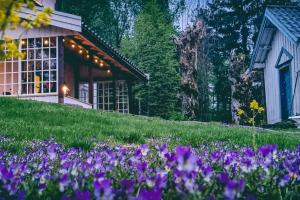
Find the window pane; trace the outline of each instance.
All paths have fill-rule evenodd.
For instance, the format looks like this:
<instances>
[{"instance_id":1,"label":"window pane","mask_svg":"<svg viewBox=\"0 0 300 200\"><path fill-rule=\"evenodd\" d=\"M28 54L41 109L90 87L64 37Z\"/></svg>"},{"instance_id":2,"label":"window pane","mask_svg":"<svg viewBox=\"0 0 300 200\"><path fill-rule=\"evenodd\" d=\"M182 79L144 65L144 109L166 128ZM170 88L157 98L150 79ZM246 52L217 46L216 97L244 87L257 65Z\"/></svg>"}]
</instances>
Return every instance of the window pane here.
<instances>
[{"instance_id":1,"label":"window pane","mask_svg":"<svg viewBox=\"0 0 300 200\"><path fill-rule=\"evenodd\" d=\"M56 58L56 48L51 48L51 49L50 53L51 51L50 56L52 58Z\"/></svg>"},{"instance_id":2,"label":"window pane","mask_svg":"<svg viewBox=\"0 0 300 200\"><path fill-rule=\"evenodd\" d=\"M36 70L41 70L42 68L42 61L38 60L37 62L36 60Z\"/></svg>"},{"instance_id":3,"label":"window pane","mask_svg":"<svg viewBox=\"0 0 300 200\"><path fill-rule=\"evenodd\" d=\"M43 85L43 93L49 93L49 89L50 85L49 82L44 82Z\"/></svg>"},{"instance_id":4,"label":"window pane","mask_svg":"<svg viewBox=\"0 0 300 200\"><path fill-rule=\"evenodd\" d=\"M22 61L21 66L21 70L23 71L27 71L27 61Z\"/></svg>"},{"instance_id":5,"label":"window pane","mask_svg":"<svg viewBox=\"0 0 300 200\"><path fill-rule=\"evenodd\" d=\"M22 49L26 49L27 47L27 39L23 39L21 42L21 47Z\"/></svg>"},{"instance_id":6,"label":"window pane","mask_svg":"<svg viewBox=\"0 0 300 200\"><path fill-rule=\"evenodd\" d=\"M52 58L51 63L51 68L52 70L56 70L56 60L53 60Z\"/></svg>"},{"instance_id":7,"label":"window pane","mask_svg":"<svg viewBox=\"0 0 300 200\"><path fill-rule=\"evenodd\" d=\"M42 59L42 50L41 49L37 49L36 52L36 57L34 58L38 59Z\"/></svg>"},{"instance_id":8,"label":"window pane","mask_svg":"<svg viewBox=\"0 0 300 200\"><path fill-rule=\"evenodd\" d=\"M12 63L13 67L13 72L18 72L18 62L14 62Z\"/></svg>"},{"instance_id":9,"label":"window pane","mask_svg":"<svg viewBox=\"0 0 300 200\"><path fill-rule=\"evenodd\" d=\"M48 59L49 57L49 49L43 49L43 59Z\"/></svg>"},{"instance_id":10,"label":"window pane","mask_svg":"<svg viewBox=\"0 0 300 200\"><path fill-rule=\"evenodd\" d=\"M43 74L43 81L49 81L49 72L48 71L44 71Z\"/></svg>"},{"instance_id":11,"label":"window pane","mask_svg":"<svg viewBox=\"0 0 300 200\"><path fill-rule=\"evenodd\" d=\"M42 39L40 38L36 38L36 47L38 48L42 47Z\"/></svg>"},{"instance_id":12,"label":"window pane","mask_svg":"<svg viewBox=\"0 0 300 200\"><path fill-rule=\"evenodd\" d=\"M4 74L0 74L0 84L4 84Z\"/></svg>"},{"instance_id":13,"label":"window pane","mask_svg":"<svg viewBox=\"0 0 300 200\"><path fill-rule=\"evenodd\" d=\"M11 62L7 62L6 65L6 73L11 73L12 71L12 63Z\"/></svg>"},{"instance_id":14,"label":"window pane","mask_svg":"<svg viewBox=\"0 0 300 200\"><path fill-rule=\"evenodd\" d=\"M14 73L13 76L13 83L18 83L18 73Z\"/></svg>"},{"instance_id":15,"label":"window pane","mask_svg":"<svg viewBox=\"0 0 300 200\"><path fill-rule=\"evenodd\" d=\"M23 94L27 94L27 84L22 84L21 93Z\"/></svg>"},{"instance_id":16,"label":"window pane","mask_svg":"<svg viewBox=\"0 0 300 200\"><path fill-rule=\"evenodd\" d=\"M50 40L50 46L52 47L56 47L56 38L55 37L51 37Z\"/></svg>"},{"instance_id":17,"label":"window pane","mask_svg":"<svg viewBox=\"0 0 300 200\"><path fill-rule=\"evenodd\" d=\"M4 66L5 67L3 62L0 62L0 74L5 72Z\"/></svg>"},{"instance_id":18,"label":"window pane","mask_svg":"<svg viewBox=\"0 0 300 200\"><path fill-rule=\"evenodd\" d=\"M57 92L57 89L56 82L52 82L51 85L51 92L53 93Z\"/></svg>"},{"instance_id":19,"label":"window pane","mask_svg":"<svg viewBox=\"0 0 300 200\"><path fill-rule=\"evenodd\" d=\"M29 83L28 86L28 94L34 94L34 83Z\"/></svg>"},{"instance_id":20,"label":"window pane","mask_svg":"<svg viewBox=\"0 0 300 200\"><path fill-rule=\"evenodd\" d=\"M0 84L0 95L4 95L4 85L1 85L1 82Z\"/></svg>"},{"instance_id":21,"label":"window pane","mask_svg":"<svg viewBox=\"0 0 300 200\"><path fill-rule=\"evenodd\" d=\"M43 38L43 47L49 47L50 42L49 39L50 38Z\"/></svg>"},{"instance_id":22,"label":"window pane","mask_svg":"<svg viewBox=\"0 0 300 200\"><path fill-rule=\"evenodd\" d=\"M34 53L35 55L34 50L29 50L28 53L28 58L29 60L33 60L34 58Z\"/></svg>"},{"instance_id":23,"label":"window pane","mask_svg":"<svg viewBox=\"0 0 300 200\"><path fill-rule=\"evenodd\" d=\"M26 83L27 81L27 72L22 72L21 78L22 82L22 83Z\"/></svg>"},{"instance_id":24,"label":"window pane","mask_svg":"<svg viewBox=\"0 0 300 200\"><path fill-rule=\"evenodd\" d=\"M28 41L28 47L30 48L34 48L35 46L35 42L33 38L30 38Z\"/></svg>"},{"instance_id":25,"label":"window pane","mask_svg":"<svg viewBox=\"0 0 300 200\"><path fill-rule=\"evenodd\" d=\"M43 70L48 70L49 68L49 61L47 60L48 61L44 61L43 64Z\"/></svg>"},{"instance_id":26,"label":"window pane","mask_svg":"<svg viewBox=\"0 0 300 200\"><path fill-rule=\"evenodd\" d=\"M18 84L13 84L13 95L17 95L18 93Z\"/></svg>"},{"instance_id":27,"label":"window pane","mask_svg":"<svg viewBox=\"0 0 300 200\"><path fill-rule=\"evenodd\" d=\"M29 61L28 64L28 71L34 71L34 61Z\"/></svg>"},{"instance_id":28,"label":"window pane","mask_svg":"<svg viewBox=\"0 0 300 200\"><path fill-rule=\"evenodd\" d=\"M33 83L34 81L34 72L28 72L28 82L29 82Z\"/></svg>"},{"instance_id":29,"label":"window pane","mask_svg":"<svg viewBox=\"0 0 300 200\"><path fill-rule=\"evenodd\" d=\"M56 71L51 71L51 72L50 76L51 74L50 79L52 81L56 81Z\"/></svg>"}]
</instances>

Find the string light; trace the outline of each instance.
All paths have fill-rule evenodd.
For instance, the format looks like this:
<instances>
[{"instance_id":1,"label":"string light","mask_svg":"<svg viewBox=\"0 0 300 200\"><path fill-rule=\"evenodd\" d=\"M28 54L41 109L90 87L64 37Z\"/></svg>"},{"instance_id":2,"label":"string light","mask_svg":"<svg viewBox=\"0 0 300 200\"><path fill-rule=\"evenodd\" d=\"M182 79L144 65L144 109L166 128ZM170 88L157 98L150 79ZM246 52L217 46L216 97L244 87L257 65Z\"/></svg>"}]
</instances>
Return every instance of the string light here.
<instances>
[{"instance_id":1,"label":"string light","mask_svg":"<svg viewBox=\"0 0 300 200\"><path fill-rule=\"evenodd\" d=\"M95 59L95 63L98 63L98 59Z\"/></svg>"},{"instance_id":2,"label":"string light","mask_svg":"<svg viewBox=\"0 0 300 200\"><path fill-rule=\"evenodd\" d=\"M102 68L104 66L103 62L101 62L100 65Z\"/></svg>"},{"instance_id":3,"label":"string light","mask_svg":"<svg viewBox=\"0 0 300 200\"><path fill-rule=\"evenodd\" d=\"M48 40L44 40L44 44L47 45L49 44L49 41Z\"/></svg>"},{"instance_id":4,"label":"string light","mask_svg":"<svg viewBox=\"0 0 300 200\"><path fill-rule=\"evenodd\" d=\"M74 48L75 48L75 44L72 44L71 47Z\"/></svg>"},{"instance_id":5,"label":"string light","mask_svg":"<svg viewBox=\"0 0 300 200\"><path fill-rule=\"evenodd\" d=\"M63 39L63 42L65 42L65 39Z\"/></svg>"},{"instance_id":6,"label":"string light","mask_svg":"<svg viewBox=\"0 0 300 200\"><path fill-rule=\"evenodd\" d=\"M21 44L24 45L26 43L25 40L22 40Z\"/></svg>"},{"instance_id":7,"label":"string light","mask_svg":"<svg viewBox=\"0 0 300 200\"><path fill-rule=\"evenodd\" d=\"M108 68L107 73L111 73L111 69L110 71Z\"/></svg>"},{"instance_id":8,"label":"string light","mask_svg":"<svg viewBox=\"0 0 300 200\"><path fill-rule=\"evenodd\" d=\"M82 54L83 52L83 50L81 48L79 51L79 54Z\"/></svg>"},{"instance_id":9,"label":"string light","mask_svg":"<svg viewBox=\"0 0 300 200\"><path fill-rule=\"evenodd\" d=\"M90 59L90 55L86 55L87 60L89 57Z\"/></svg>"}]
</instances>

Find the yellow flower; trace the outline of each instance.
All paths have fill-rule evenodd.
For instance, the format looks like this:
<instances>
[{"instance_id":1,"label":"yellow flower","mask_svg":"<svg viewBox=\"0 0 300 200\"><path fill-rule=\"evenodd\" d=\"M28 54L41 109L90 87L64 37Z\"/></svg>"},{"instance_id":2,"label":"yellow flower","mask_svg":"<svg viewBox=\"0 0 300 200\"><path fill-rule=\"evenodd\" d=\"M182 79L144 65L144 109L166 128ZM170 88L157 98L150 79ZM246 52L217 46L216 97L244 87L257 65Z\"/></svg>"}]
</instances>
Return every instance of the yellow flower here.
<instances>
[{"instance_id":1,"label":"yellow flower","mask_svg":"<svg viewBox=\"0 0 300 200\"><path fill-rule=\"evenodd\" d=\"M265 111L263 107L259 107L258 109L258 113L261 113Z\"/></svg>"},{"instance_id":2,"label":"yellow flower","mask_svg":"<svg viewBox=\"0 0 300 200\"><path fill-rule=\"evenodd\" d=\"M256 122L255 121L254 118L249 118L248 121L248 123L252 124Z\"/></svg>"},{"instance_id":3,"label":"yellow flower","mask_svg":"<svg viewBox=\"0 0 300 200\"><path fill-rule=\"evenodd\" d=\"M240 116L241 116L245 114L245 111L241 109L238 109L237 113L239 117Z\"/></svg>"},{"instance_id":4,"label":"yellow flower","mask_svg":"<svg viewBox=\"0 0 300 200\"><path fill-rule=\"evenodd\" d=\"M257 110L259 107L259 105L257 101L255 100L253 100L250 104L250 108L253 110Z\"/></svg>"}]
</instances>

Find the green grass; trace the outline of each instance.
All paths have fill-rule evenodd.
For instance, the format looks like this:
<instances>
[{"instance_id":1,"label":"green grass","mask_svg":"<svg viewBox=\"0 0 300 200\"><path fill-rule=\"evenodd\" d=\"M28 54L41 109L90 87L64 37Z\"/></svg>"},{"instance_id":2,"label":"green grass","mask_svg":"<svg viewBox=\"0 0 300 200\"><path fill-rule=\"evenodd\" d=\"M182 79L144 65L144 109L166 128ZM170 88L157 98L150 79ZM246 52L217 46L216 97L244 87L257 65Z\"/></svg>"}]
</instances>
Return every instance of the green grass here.
<instances>
[{"instance_id":1,"label":"green grass","mask_svg":"<svg viewBox=\"0 0 300 200\"><path fill-rule=\"evenodd\" d=\"M293 148L296 144L300 144L300 134L281 131L275 132L263 131L259 131L249 128L227 127L223 125L216 123L179 122L162 120L158 118L152 118L120 114L118 113L110 113L74 108L62 105L42 103L33 101L18 100L10 98L0 98L0 134L11 138L13 142L8 142L0 144L0 148L5 148L14 151L20 151L34 139L40 140L53 138L69 147L81 147L87 149L91 147L95 142L104 141L111 143L158 143L166 143L174 147L176 144L196 146L200 144L207 144L217 141L225 141L232 145L251 146L257 146L265 144L278 144L280 148Z\"/></svg>"}]
</instances>

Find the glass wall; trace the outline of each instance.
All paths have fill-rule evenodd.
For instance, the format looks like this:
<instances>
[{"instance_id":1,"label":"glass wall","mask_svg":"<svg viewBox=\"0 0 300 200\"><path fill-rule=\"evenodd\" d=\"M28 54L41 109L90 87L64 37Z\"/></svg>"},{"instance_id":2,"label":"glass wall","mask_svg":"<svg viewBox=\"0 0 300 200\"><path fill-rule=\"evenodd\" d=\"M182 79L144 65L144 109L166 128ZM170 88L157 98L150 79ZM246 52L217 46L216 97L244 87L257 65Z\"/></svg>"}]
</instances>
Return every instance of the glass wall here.
<instances>
[{"instance_id":1,"label":"glass wall","mask_svg":"<svg viewBox=\"0 0 300 200\"><path fill-rule=\"evenodd\" d=\"M126 81L117 81L116 84L116 101L117 110L120 112L125 113L129 113L129 104L128 91L128 87Z\"/></svg>"},{"instance_id":2,"label":"glass wall","mask_svg":"<svg viewBox=\"0 0 300 200\"><path fill-rule=\"evenodd\" d=\"M97 82L94 86L94 108L97 109L110 112L114 110L113 93L113 81L103 81L101 82ZM116 110L122 113L129 113L129 106L128 89L126 81L116 81Z\"/></svg>"},{"instance_id":3,"label":"glass wall","mask_svg":"<svg viewBox=\"0 0 300 200\"><path fill-rule=\"evenodd\" d=\"M19 88L18 85L19 81L18 80L18 59L12 58L10 59L0 60L0 96L18 95ZM7 52L5 48L4 53L6 53Z\"/></svg>"},{"instance_id":4,"label":"glass wall","mask_svg":"<svg viewBox=\"0 0 300 200\"><path fill-rule=\"evenodd\" d=\"M33 38L22 40L21 50L26 56L21 61L21 94L38 94L57 93L57 65L58 67L57 37L53 37L49 38Z\"/></svg>"},{"instance_id":5,"label":"glass wall","mask_svg":"<svg viewBox=\"0 0 300 200\"><path fill-rule=\"evenodd\" d=\"M23 39L21 42L20 49L25 56L21 59L7 59L3 61L0 61L0 95L4 96L15 95L47 94L52 93L57 93L57 79L58 73L57 69L58 63L58 56L57 47L58 41L57 37L48 37L44 38L35 38Z\"/></svg>"}]
</instances>

